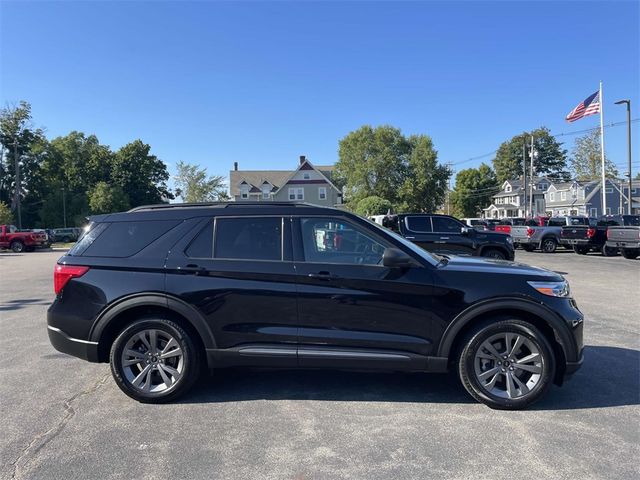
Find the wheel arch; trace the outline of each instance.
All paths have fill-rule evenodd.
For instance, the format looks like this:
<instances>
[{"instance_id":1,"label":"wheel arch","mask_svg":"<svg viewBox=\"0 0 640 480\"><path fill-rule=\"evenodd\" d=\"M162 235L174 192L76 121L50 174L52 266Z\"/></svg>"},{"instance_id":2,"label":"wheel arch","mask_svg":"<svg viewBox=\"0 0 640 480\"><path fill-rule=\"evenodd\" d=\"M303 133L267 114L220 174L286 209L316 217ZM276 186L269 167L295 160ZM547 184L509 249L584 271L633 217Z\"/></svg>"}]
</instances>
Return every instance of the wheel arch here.
<instances>
[{"instance_id":1,"label":"wheel arch","mask_svg":"<svg viewBox=\"0 0 640 480\"><path fill-rule=\"evenodd\" d=\"M446 329L438 346L438 357L448 358L450 362L455 361L462 342L470 331L482 322L496 316L510 316L529 322L541 331L551 345L555 354L557 367L554 380L556 384L561 384L565 372L567 359L567 352L571 352L572 338L562 319L546 307L526 300L518 299L501 299L486 302L470 307L455 318Z\"/></svg>"},{"instance_id":2,"label":"wheel arch","mask_svg":"<svg viewBox=\"0 0 640 480\"><path fill-rule=\"evenodd\" d=\"M165 294L153 293L148 293L125 297L101 313L95 321L90 334L90 340L98 343L98 362L107 362L111 345L117 336L129 323L143 315L157 314L167 316L180 325L193 336L193 340L202 349L203 356L206 349L215 348L215 340L210 329L202 315L193 307L180 299Z\"/></svg>"},{"instance_id":3,"label":"wheel arch","mask_svg":"<svg viewBox=\"0 0 640 480\"><path fill-rule=\"evenodd\" d=\"M505 255L505 258L509 258L509 252L507 248L503 246L498 244L499 245L486 245L481 247L478 254L480 256L484 256L485 253L490 250L496 250L500 252Z\"/></svg>"}]
</instances>

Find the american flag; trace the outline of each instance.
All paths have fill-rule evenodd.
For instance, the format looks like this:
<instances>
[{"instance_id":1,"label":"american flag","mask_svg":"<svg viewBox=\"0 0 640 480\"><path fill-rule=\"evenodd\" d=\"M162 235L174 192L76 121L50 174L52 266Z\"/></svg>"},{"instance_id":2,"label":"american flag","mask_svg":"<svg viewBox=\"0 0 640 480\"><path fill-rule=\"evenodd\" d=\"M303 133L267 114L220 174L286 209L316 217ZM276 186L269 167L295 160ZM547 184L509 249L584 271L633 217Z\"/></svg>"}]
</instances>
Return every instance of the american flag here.
<instances>
[{"instance_id":1,"label":"american flag","mask_svg":"<svg viewBox=\"0 0 640 480\"><path fill-rule=\"evenodd\" d=\"M599 91L594 93L588 97L577 106L567 115L566 119L568 122L572 122L587 116L595 114L600 113L600 98Z\"/></svg>"}]
</instances>

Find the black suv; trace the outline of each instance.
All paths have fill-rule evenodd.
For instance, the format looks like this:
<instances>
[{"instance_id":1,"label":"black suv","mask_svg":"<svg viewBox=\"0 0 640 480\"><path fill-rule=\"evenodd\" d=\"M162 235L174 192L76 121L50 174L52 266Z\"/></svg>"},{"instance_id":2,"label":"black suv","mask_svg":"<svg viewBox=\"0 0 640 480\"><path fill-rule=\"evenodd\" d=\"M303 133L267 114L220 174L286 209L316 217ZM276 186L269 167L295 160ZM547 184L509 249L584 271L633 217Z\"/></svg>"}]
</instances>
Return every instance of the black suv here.
<instances>
[{"instance_id":1,"label":"black suv","mask_svg":"<svg viewBox=\"0 0 640 480\"><path fill-rule=\"evenodd\" d=\"M480 231L468 226L451 216L435 214L400 214L398 215L387 215L382 220L382 225L399 233L405 238L417 244L424 249L434 253L446 254L482 256L499 259L514 260L514 246L510 235L503 233L488 231Z\"/></svg>"},{"instance_id":2,"label":"black suv","mask_svg":"<svg viewBox=\"0 0 640 480\"><path fill-rule=\"evenodd\" d=\"M395 233L348 212L300 203L236 203L201 205L172 205L141 207L128 212L93 217L87 232L56 266L54 276L56 298L48 312L48 336L56 349L93 362L110 362L115 381L128 396L143 402L168 402L185 393L204 369L230 366L371 369L434 372L456 370L464 386L474 398L495 408L519 409L540 398L554 381L559 384L578 369L582 361L583 316L570 296L568 284L558 273L501 260L430 254Z\"/></svg>"}]
</instances>

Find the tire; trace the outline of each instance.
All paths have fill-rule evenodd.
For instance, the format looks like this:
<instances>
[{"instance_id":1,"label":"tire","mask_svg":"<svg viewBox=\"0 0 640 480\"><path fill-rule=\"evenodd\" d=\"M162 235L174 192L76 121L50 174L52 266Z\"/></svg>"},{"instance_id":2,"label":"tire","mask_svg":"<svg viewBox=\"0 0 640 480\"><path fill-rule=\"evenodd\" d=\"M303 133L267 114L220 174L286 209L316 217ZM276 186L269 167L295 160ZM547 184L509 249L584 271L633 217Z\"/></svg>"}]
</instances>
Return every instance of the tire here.
<instances>
[{"instance_id":1,"label":"tire","mask_svg":"<svg viewBox=\"0 0 640 480\"><path fill-rule=\"evenodd\" d=\"M536 247L534 245L530 245L526 244L528 245L522 245L522 247L525 251L529 252L533 252L534 251Z\"/></svg>"},{"instance_id":2,"label":"tire","mask_svg":"<svg viewBox=\"0 0 640 480\"><path fill-rule=\"evenodd\" d=\"M497 249L489 248L491 249L487 249L482 252L482 256L488 258L500 259L502 260L506 259L506 255L501 251Z\"/></svg>"},{"instance_id":3,"label":"tire","mask_svg":"<svg viewBox=\"0 0 640 480\"><path fill-rule=\"evenodd\" d=\"M470 395L478 401L494 409L515 410L524 408L543 397L551 385L555 374L556 362L552 348L543 334L535 326L521 320L502 317L491 321L483 323L466 337L458 359L458 374L463 385ZM512 352L507 354L506 342L509 341ZM487 344L491 345L496 356L486 349ZM531 360L523 362L527 357Z\"/></svg>"},{"instance_id":4,"label":"tire","mask_svg":"<svg viewBox=\"0 0 640 480\"><path fill-rule=\"evenodd\" d=\"M618 253L618 249L614 247L609 247L605 245L603 245L601 249L601 251L602 255L607 257L616 256Z\"/></svg>"},{"instance_id":5,"label":"tire","mask_svg":"<svg viewBox=\"0 0 640 480\"><path fill-rule=\"evenodd\" d=\"M556 240L554 238L550 237L542 240L541 245L541 251L544 253L555 253L558 244Z\"/></svg>"},{"instance_id":6,"label":"tire","mask_svg":"<svg viewBox=\"0 0 640 480\"><path fill-rule=\"evenodd\" d=\"M633 259L637 258L640 254L640 249L621 249L621 253L624 258L629 259Z\"/></svg>"},{"instance_id":7,"label":"tire","mask_svg":"<svg viewBox=\"0 0 640 480\"><path fill-rule=\"evenodd\" d=\"M590 250L590 248L585 246L574 246L574 252L580 255L586 255Z\"/></svg>"},{"instance_id":8,"label":"tire","mask_svg":"<svg viewBox=\"0 0 640 480\"><path fill-rule=\"evenodd\" d=\"M64 237L63 237L61 241L64 243L70 243L71 240L70 237L66 236Z\"/></svg>"},{"instance_id":9,"label":"tire","mask_svg":"<svg viewBox=\"0 0 640 480\"><path fill-rule=\"evenodd\" d=\"M157 317L144 317L131 324L117 337L112 346L110 354L110 364L113 377L120 389L128 396L142 403L166 403L176 399L187 392L199 377L201 368L201 356L189 334L180 326L171 320ZM152 343L155 334L155 349L149 349ZM124 351L136 353L127 355ZM167 353L162 351L168 347Z\"/></svg>"},{"instance_id":10,"label":"tire","mask_svg":"<svg viewBox=\"0 0 640 480\"><path fill-rule=\"evenodd\" d=\"M15 253L20 253L24 251L25 247L23 242L18 240L13 240L10 245L10 249Z\"/></svg>"}]
</instances>

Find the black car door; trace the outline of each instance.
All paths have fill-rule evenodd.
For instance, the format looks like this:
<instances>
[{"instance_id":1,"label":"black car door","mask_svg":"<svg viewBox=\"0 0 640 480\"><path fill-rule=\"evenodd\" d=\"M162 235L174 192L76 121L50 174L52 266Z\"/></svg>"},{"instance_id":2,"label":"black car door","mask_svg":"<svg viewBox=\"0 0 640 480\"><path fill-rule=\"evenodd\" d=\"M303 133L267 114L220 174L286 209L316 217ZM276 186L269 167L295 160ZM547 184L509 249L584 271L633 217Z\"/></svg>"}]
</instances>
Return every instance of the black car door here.
<instances>
[{"instance_id":1,"label":"black car door","mask_svg":"<svg viewBox=\"0 0 640 480\"><path fill-rule=\"evenodd\" d=\"M399 228L405 238L420 246L422 248L428 251L437 252L439 236L434 235L432 226L431 217L427 215L409 215L400 217L399 222L402 222Z\"/></svg>"},{"instance_id":2,"label":"black car door","mask_svg":"<svg viewBox=\"0 0 640 480\"><path fill-rule=\"evenodd\" d=\"M230 357L232 364L296 366L297 320L295 275L291 246L290 219L279 216L241 217L220 216L214 219L203 219L192 232L198 232L174 246L167 259L166 287L168 292L196 308L205 318L216 342L217 352L208 352L223 360Z\"/></svg>"},{"instance_id":3,"label":"black car door","mask_svg":"<svg viewBox=\"0 0 640 480\"><path fill-rule=\"evenodd\" d=\"M465 225L452 218L444 216L431 216L433 235L437 238L434 242L434 246L433 250L437 253L450 254L473 254L475 245L473 239L474 232L463 232Z\"/></svg>"},{"instance_id":4,"label":"black car door","mask_svg":"<svg viewBox=\"0 0 640 480\"><path fill-rule=\"evenodd\" d=\"M299 345L298 350L298 365L311 367L330 366L366 368L371 366L378 368L382 367L416 369L424 368L425 356L433 352L434 340L440 331L431 318L431 270L424 265L399 270L382 266L382 253L389 245L388 240L378 236L372 228L344 218L303 217L294 219L294 256L298 282Z\"/></svg>"}]
</instances>

